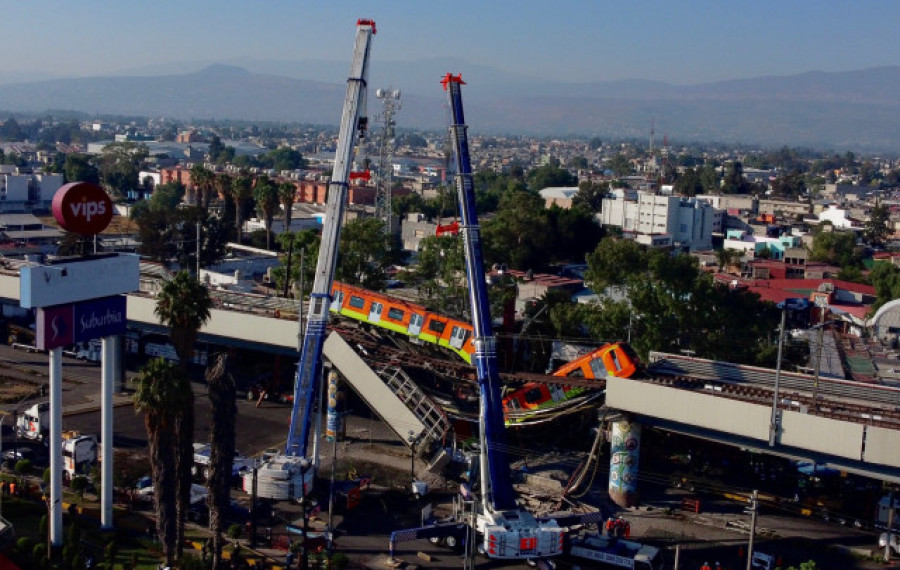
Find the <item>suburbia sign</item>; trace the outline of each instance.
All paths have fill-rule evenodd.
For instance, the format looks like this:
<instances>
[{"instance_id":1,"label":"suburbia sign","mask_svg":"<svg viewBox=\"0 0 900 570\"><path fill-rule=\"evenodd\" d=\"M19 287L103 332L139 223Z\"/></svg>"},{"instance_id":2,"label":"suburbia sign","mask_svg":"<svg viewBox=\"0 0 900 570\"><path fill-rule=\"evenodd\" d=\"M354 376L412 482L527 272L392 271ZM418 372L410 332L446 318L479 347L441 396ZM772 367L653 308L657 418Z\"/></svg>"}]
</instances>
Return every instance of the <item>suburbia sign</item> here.
<instances>
[{"instance_id":1,"label":"suburbia sign","mask_svg":"<svg viewBox=\"0 0 900 570\"><path fill-rule=\"evenodd\" d=\"M84 235L95 235L103 231L109 224L113 215L113 207L111 199L104 190L95 184L87 182L74 182L62 186L55 194L52 203L53 216L62 228L67 231Z\"/></svg>"},{"instance_id":2,"label":"suburbia sign","mask_svg":"<svg viewBox=\"0 0 900 570\"><path fill-rule=\"evenodd\" d=\"M126 298L120 295L71 304L37 309L36 332L37 348L44 350L67 346L75 343L108 336L122 334L126 331Z\"/></svg>"}]
</instances>

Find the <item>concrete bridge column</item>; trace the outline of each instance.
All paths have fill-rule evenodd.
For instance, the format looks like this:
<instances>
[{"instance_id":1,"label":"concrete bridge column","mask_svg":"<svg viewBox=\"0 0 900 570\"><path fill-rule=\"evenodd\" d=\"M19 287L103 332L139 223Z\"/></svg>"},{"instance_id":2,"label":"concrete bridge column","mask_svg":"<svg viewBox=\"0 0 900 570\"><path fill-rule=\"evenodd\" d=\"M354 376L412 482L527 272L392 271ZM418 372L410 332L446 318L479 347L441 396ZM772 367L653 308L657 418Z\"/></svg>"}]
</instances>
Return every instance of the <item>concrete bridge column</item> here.
<instances>
[{"instance_id":1,"label":"concrete bridge column","mask_svg":"<svg viewBox=\"0 0 900 570\"><path fill-rule=\"evenodd\" d=\"M611 430L610 447L611 453L608 491L611 499L618 505L624 508L634 506L638 503L638 483L641 425L626 418L611 424Z\"/></svg>"}]
</instances>

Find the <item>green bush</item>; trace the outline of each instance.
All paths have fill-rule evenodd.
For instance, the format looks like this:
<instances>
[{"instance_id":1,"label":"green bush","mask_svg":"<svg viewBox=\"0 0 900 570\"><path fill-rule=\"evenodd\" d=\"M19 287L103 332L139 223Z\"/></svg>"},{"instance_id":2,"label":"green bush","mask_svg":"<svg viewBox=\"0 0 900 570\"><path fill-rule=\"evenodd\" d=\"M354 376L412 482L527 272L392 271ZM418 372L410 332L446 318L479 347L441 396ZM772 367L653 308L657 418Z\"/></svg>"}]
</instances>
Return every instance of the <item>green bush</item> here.
<instances>
[{"instance_id":1,"label":"green bush","mask_svg":"<svg viewBox=\"0 0 900 570\"><path fill-rule=\"evenodd\" d=\"M330 568L336 570L344 570L349 567L350 559L346 554L342 553L336 553L332 555L330 562Z\"/></svg>"},{"instance_id":2,"label":"green bush","mask_svg":"<svg viewBox=\"0 0 900 570\"><path fill-rule=\"evenodd\" d=\"M232 541L236 541L237 539L241 537L243 531L243 527L238 524L233 524L227 528L226 534Z\"/></svg>"},{"instance_id":3,"label":"green bush","mask_svg":"<svg viewBox=\"0 0 900 570\"><path fill-rule=\"evenodd\" d=\"M34 546L34 540L29 537L22 537L17 540L16 545L17 551L22 554L26 555L32 551Z\"/></svg>"},{"instance_id":4,"label":"green bush","mask_svg":"<svg viewBox=\"0 0 900 570\"><path fill-rule=\"evenodd\" d=\"M74 492L78 493L79 497L83 499L85 491L88 487L89 483L88 479L82 475L78 475L73 478L71 482L71 487Z\"/></svg>"},{"instance_id":5,"label":"green bush","mask_svg":"<svg viewBox=\"0 0 900 570\"><path fill-rule=\"evenodd\" d=\"M21 459L16 463L14 467L14 471L19 475L24 475L30 472L32 468L32 461L28 459Z\"/></svg>"}]
</instances>

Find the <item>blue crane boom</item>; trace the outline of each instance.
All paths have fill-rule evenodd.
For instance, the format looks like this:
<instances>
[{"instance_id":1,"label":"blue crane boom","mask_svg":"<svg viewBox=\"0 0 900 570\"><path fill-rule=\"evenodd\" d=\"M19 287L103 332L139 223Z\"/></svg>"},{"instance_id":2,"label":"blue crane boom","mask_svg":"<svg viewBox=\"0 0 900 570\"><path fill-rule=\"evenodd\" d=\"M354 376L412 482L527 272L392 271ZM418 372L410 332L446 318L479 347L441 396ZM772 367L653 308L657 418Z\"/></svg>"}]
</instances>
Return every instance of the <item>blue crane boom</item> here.
<instances>
[{"instance_id":1,"label":"blue crane boom","mask_svg":"<svg viewBox=\"0 0 900 570\"><path fill-rule=\"evenodd\" d=\"M475 352L473 358L481 395L480 402L481 410L479 422L482 454L481 469L482 500L486 506L495 511L515 508L516 504L505 444L505 430L495 338L492 332L490 308L483 263L480 232L476 211L476 203L461 92L461 75L454 76L448 73L441 82L448 95L452 118L450 129L457 169L456 182L462 224L460 230L463 240L472 316Z\"/></svg>"},{"instance_id":2,"label":"blue crane boom","mask_svg":"<svg viewBox=\"0 0 900 570\"><path fill-rule=\"evenodd\" d=\"M296 457L306 457L313 406L322 368L322 351L329 314L330 294L336 266L341 225L347 199L353 150L357 136L364 137L367 122L365 108L369 55L372 36L377 32L373 20L358 20L354 52L347 87L332 175L329 185L325 217L316 270L309 305L307 325L302 343L300 360L295 381L293 406L289 433L284 455Z\"/></svg>"}]
</instances>

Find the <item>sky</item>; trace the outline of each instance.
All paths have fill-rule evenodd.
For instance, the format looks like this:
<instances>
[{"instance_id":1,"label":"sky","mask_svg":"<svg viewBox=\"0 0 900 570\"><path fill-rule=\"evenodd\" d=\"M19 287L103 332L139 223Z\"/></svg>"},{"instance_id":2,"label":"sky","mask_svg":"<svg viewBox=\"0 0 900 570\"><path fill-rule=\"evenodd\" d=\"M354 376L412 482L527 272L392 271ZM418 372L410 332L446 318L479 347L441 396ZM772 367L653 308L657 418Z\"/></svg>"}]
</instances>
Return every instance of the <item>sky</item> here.
<instances>
[{"instance_id":1,"label":"sky","mask_svg":"<svg viewBox=\"0 0 900 570\"><path fill-rule=\"evenodd\" d=\"M349 60L357 18L375 19L378 32L373 43L372 63L450 57L495 67L507 73L570 82L629 79L643 79L685 84L771 75L789 75L811 71L844 71L900 64L900 50L896 39L900 2L893 0L840 1L834 0L705 0L673 2L642 0L389 0L156 0L147 3L135 0L21 1L0 0L4 21L0 42L0 74L49 74L62 77L104 75L181 62L251 60Z\"/></svg>"}]
</instances>

